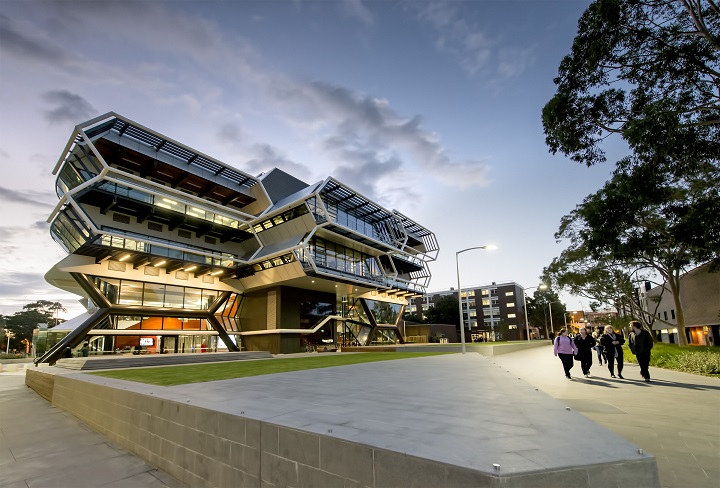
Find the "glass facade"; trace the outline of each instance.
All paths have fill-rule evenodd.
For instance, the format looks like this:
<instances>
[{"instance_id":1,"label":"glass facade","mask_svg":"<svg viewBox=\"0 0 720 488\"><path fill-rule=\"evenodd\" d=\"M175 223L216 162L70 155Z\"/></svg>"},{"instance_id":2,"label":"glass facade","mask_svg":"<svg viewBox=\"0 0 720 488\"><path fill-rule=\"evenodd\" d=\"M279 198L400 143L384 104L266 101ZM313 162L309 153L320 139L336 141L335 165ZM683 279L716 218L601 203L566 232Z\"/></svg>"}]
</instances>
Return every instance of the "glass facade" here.
<instances>
[{"instance_id":1,"label":"glass facade","mask_svg":"<svg viewBox=\"0 0 720 488\"><path fill-rule=\"evenodd\" d=\"M370 343L372 345L379 345L396 344L400 342L398 335L396 330L392 329L376 329L373 334L372 339Z\"/></svg>"},{"instance_id":2,"label":"glass facade","mask_svg":"<svg viewBox=\"0 0 720 488\"><path fill-rule=\"evenodd\" d=\"M309 301L301 301L299 305L300 320L299 321L300 328L307 329L313 328L323 319L329 315L334 314L334 304L329 302Z\"/></svg>"},{"instance_id":3,"label":"glass facade","mask_svg":"<svg viewBox=\"0 0 720 488\"><path fill-rule=\"evenodd\" d=\"M52 223L50 231L53 238L64 250L70 254L74 252L90 240L96 237L91 233L89 228L72 207L66 206Z\"/></svg>"},{"instance_id":4,"label":"glass facade","mask_svg":"<svg viewBox=\"0 0 720 488\"><path fill-rule=\"evenodd\" d=\"M157 308L173 308L195 310L208 310L213 303L218 299L219 292L215 290L202 289L162 284L110 278L90 277L97 288L108 300L111 304L143 306ZM223 311L227 310L227 305Z\"/></svg>"},{"instance_id":5,"label":"glass facade","mask_svg":"<svg viewBox=\"0 0 720 488\"><path fill-rule=\"evenodd\" d=\"M93 153L83 144L79 144L75 143L69 153L74 155L66 159L57 179L56 190L58 197L62 197L67 191L96 176L101 172L102 166ZM78 149L81 151L74 151Z\"/></svg>"},{"instance_id":6,"label":"glass facade","mask_svg":"<svg viewBox=\"0 0 720 488\"><path fill-rule=\"evenodd\" d=\"M387 324L396 325L401 312L403 308L403 305L394 303L384 302L374 300L364 299L374 319L377 324Z\"/></svg>"},{"instance_id":7,"label":"glass facade","mask_svg":"<svg viewBox=\"0 0 720 488\"><path fill-rule=\"evenodd\" d=\"M382 274L376 259L369 255L322 238L314 237L310 244L310 253L316 265L320 268L364 278L381 278Z\"/></svg>"},{"instance_id":8,"label":"glass facade","mask_svg":"<svg viewBox=\"0 0 720 488\"><path fill-rule=\"evenodd\" d=\"M254 225L254 230L258 233L294 219L306 214L309 213L308 207L304 204L293 208L289 210L258 223Z\"/></svg>"},{"instance_id":9,"label":"glass facade","mask_svg":"<svg viewBox=\"0 0 720 488\"><path fill-rule=\"evenodd\" d=\"M171 198L153 195L151 193L112 182L105 181L97 185L96 188L105 192L125 197L137 201L167 209L221 225L237 229L240 225L239 221L197 207L193 205L176 201Z\"/></svg>"},{"instance_id":10,"label":"glass facade","mask_svg":"<svg viewBox=\"0 0 720 488\"><path fill-rule=\"evenodd\" d=\"M226 267L233 267L238 259L237 255L219 252L209 249L189 245L169 240L160 240L143 235L103 226L102 229L120 235L101 235L99 244L104 246L146 253L155 256L194 262L201 264ZM186 251L165 247L167 245L189 249ZM197 254L202 251L203 255Z\"/></svg>"}]
</instances>

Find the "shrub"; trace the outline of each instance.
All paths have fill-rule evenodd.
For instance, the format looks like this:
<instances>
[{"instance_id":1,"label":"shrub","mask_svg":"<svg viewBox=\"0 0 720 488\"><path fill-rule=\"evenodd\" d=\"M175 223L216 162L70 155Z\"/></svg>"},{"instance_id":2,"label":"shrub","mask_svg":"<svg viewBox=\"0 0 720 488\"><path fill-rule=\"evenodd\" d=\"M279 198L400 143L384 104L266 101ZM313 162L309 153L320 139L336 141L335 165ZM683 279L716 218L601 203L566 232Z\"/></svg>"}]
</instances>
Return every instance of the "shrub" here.
<instances>
[{"instance_id":1,"label":"shrub","mask_svg":"<svg viewBox=\"0 0 720 488\"><path fill-rule=\"evenodd\" d=\"M650 366L690 373L712 376L716 376L720 375L720 352L715 348L700 346L696 346L680 347L675 344L655 343L651 357ZM623 348L626 361L636 363L636 358L630 351L627 343Z\"/></svg>"},{"instance_id":2,"label":"shrub","mask_svg":"<svg viewBox=\"0 0 720 488\"><path fill-rule=\"evenodd\" d=\"M711 352L703 353L684 352L684 353L676 357L677 369L681 371L707 375L715 375L720 374L720 353Z\"/></svg>"}]
</instances>

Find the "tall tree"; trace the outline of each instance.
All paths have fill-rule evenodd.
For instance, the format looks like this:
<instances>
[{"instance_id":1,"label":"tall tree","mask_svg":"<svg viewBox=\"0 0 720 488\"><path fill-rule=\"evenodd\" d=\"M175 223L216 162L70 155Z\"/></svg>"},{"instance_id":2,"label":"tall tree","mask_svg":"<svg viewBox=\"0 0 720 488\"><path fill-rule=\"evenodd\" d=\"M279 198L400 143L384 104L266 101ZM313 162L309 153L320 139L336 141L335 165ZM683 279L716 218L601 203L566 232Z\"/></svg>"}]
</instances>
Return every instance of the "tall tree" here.
<instances>
[{"instance_id":1,"label":"tall tree","mask_svg":"<svg viewBox=\"0 0 720 488\"><path fill-rule=\"evenodd\" d=\"M712 222L720 219L720 167L686 168L682 175L660 170L642 161L637 163L635 158L628 158L620 163L611 180L598 192L589 196L569 215L564 217L556 237L570 240L569 252L584 253L592 262L617 263L626 269L653 270L661 276L671 292L675 305L680 344L686 344L684 316L680 295L680 275L689 267L710 259L717 259L720 236L720 226L713 226ZM628 294L628 284L615 274L617 286L626 288L620 296ZM617 272L617 268L595 268L591 271L599 273Z\"/></svg>"},{"instance_id":2,"label":"tall tree","mask_svg":"<svg viewBox=\"0 0 720 488\"><path fill-rule=\"evenodd\" d=\"M548 332L546 337L550 337L551 329L556 332L564 323L564 315L566 311L566 305L561 302L557 293L550 288L542 290L538 289L534 292L533 297L528 297L526 301L527 305L528 320L530 324L544 328ZM551 318L550 311L552 314L552 321Z\"/></svg>"},{"instance_id":3,"label":"tall tree","mask_svg":"<svg viewBox=\"0 0 720 488\"><path fill-rule=\"evenodd\" d=\"M4 316L6 327L16 335L11 341L11 349L13 344L17 347L23 339L32 340L32 334L37 325L43 323L51 327L65 321L57 317L57 312L67 312L61 303L48 301L44 300L40 300L23 306L23 310L19 312L15 312L12 316Z\"/></svg>"},{"instance_id":4,"label":"tall tree","mask_svg":"<svg viewBox=\"0 0 720 488\"><path fill-rule=\"evenodd\" d=\"M605 264L614 263L623 268L653 269L663 277L673 295L677 311L679 341L685 344L684 321L679 290L679 277L684 268L705 260L720 261L720 197L718 190L720 163L720 9L716 0L595 0L581 17L571 53L562 60L556 80L557 93L543 109L543 122L547 143L552 153L560 152L588 166L605 161L604 140L613 135L623 138L631 155L617 162L612 180L563 219L558 236L570 239L572 251L585 251L593 262L601 265L593 271L604 272Z\"/></svg>"},{"instance_id":5,"label":"tall tree","mask_svg":"<svg viewBox=\"0 0 720 488\"><path fill-rule=\"evenodd\" d=\"M661 154L673 163L716 160L720 152L720 10L716 0L595 0L579 20L578 32L569 55L562 60L556 80L557 93L543 109L543 122L547 143L553 153L560 151L576 161L590 165L605 161L604 140L614 134L621 136L636 155Z\"/></svg>"}]
</instances>

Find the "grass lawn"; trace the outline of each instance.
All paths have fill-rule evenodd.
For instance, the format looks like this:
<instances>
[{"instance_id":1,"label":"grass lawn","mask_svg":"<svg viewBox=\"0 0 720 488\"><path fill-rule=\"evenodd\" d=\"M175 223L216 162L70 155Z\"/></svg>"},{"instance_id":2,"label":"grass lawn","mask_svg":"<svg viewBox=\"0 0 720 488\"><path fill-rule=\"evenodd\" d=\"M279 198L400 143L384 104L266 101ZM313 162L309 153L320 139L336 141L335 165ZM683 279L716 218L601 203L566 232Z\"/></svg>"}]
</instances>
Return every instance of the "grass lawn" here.
<instances>
[{"instance_id":1,"label":"grass lawn","mask_svg":"<svg viewBox=\"0 0 720 488\"><path fill-rule=\"evenodd\" d=\"M651 355L650 366L720 378L720 351L717 347L697 346L691 346L681 347L676 344L659 343L655 342ZM625 360L632 363L637 363L635 356L631 353L627 342L623 347Z\"/></svg>"},{"instance_id":2,"label":"grass lawn","mask_svg":"<svg viewBox=\"0 0 720 488\"><path fill-rule=\"evenodd\" d=\"M501 341L479 342L466 342L466 347L475 346L498 346L506 344L527 343L527 340L521 340L517 341ZM417 345L421 346L430 345L439 347L452 346L461 346L461 343L457 342L458 343L407 343L407 345Z\"/></svg>"},{"instance_id":3,"label":"grass lawn","mask_svg":"<svg viewBox=\"0 0 720 488\"><path fill-rule=\"evenodd\" d=\"M290 358L280 358L257 360L244 360L233 362L222 362L216 363L112 370L90 373L95 375L156 385L166 386L213 381L295 371L365 363L413 358L447 354L443 352L412 352L378 353L369 352L352 354L321 354L309 356Z\"/></svg>"}]
</instances>

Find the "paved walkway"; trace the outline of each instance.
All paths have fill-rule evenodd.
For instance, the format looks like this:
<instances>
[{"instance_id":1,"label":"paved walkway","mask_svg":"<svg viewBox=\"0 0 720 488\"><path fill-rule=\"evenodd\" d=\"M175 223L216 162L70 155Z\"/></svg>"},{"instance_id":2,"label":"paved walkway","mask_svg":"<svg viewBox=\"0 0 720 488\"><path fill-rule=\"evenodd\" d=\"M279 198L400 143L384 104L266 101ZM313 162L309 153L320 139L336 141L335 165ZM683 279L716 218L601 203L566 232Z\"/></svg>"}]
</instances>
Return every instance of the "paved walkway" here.
<instances>
[{"instance_id":1,"label":"paved walkway","mask_svg":"<svg viewBox=\"0 0 720 488\"><path fill-rule=\"evenodd\" d=\"M581 376L570 381L565 378L560 360L553 355L551 346L493 357L491 361L518 376L596 422L615 432L656 457L662 488L720 488L720 380L713 378L650 367L650 372L653 382L643 383L637 364L626 364L623 373L625 380L611 379L608 369L595 363L591 370L591 379L582 378L579 362L572 370L573 376Z\"/></svg>"},{"instance_id":2,"label":"paved walkway","mask_svg":"<svg viewBox=\"0 0 720 488\"><path fill-rule=\"evenodd\" d=\"M518 377L656 457L662 488L720 488L720 383L717 379L651 368L652 384L642 383L637 365L626 363L625 380L611 379L606 368L594 365L592 378L565 379L559 359L553 357L551 346L487 358L482 362L476 353L468 353L461 362L470 370L487 361L509 376ZM177 481L131 454L114 446L104 437L90 430L71 416L55 408L24 385L24 370L16 373L0 372L0 488L66 487L157 488L181 486ZM506 389L511 396L516 389L506 382L490 394L491 398ZM546 445L555 461L563 455L561 447ZM311 382L330 371L314 370L305 372ZM575 444L565 441L568 458L577 456ZM599 444L615 451L614 444L601 436L596 439ZM473 380L469 384L481 385L484 379L470 373ZM499 409L507 408L507 399L496 398ZM563 422L559 427L573 433L573 426ZM375 363L366 370L388 371ZM386 394L393 381L383 387ZM246 379L245 385L258 380ZM452 370L458 371L457 364L452 364ZM579 374L579 365L572 371Z\"/></svg>"},{"instance_id":3,"label":"paved walkway","mask_svg":"<svg viewBox=\"0 0 720 488\"><path fill-rule=\"evenodd\" d=\"M114 446L103 436L93 431L70 415L55 408L32 390L26 387L24 369L17 372L0 372L0 488L70 488L93 487L120 488L158 488L183 487L181 483L130 453Z\"/></svg>"}]
</instances>

